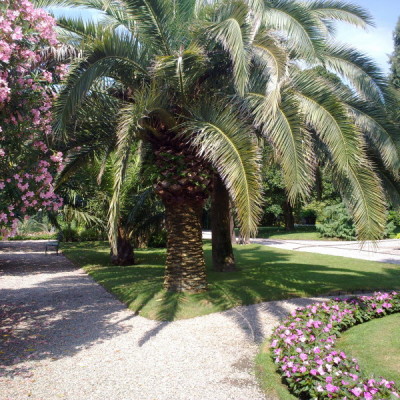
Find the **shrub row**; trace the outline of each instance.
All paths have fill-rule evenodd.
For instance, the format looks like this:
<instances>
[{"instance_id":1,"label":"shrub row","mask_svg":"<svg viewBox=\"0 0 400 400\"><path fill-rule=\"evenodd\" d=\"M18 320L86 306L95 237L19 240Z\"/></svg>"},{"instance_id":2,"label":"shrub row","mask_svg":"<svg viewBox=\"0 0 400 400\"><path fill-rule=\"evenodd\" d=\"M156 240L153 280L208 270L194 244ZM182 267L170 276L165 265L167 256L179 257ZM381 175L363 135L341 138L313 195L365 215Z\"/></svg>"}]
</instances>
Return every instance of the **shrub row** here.
<instances>
[{"instance_id":1,"label":"shrub row","mask_svg":"<svg viewBox=\"0 0 400 400\"><path fill-rule=\"evenodd\" d=\"M271 340L271 346L272 356L279 372L292 393L301 399L391 399L400 398L400 392L393 381L389 381L383 378L375 379L369 378L362 373L356 359L349 359L344 352L335 349L335 343L341 332L355 325L396 312L400 312L400 293L376 293L372 296L366 296L344 299L337 299L297 309L274 330Z\"/></svg>"}]
</instances>

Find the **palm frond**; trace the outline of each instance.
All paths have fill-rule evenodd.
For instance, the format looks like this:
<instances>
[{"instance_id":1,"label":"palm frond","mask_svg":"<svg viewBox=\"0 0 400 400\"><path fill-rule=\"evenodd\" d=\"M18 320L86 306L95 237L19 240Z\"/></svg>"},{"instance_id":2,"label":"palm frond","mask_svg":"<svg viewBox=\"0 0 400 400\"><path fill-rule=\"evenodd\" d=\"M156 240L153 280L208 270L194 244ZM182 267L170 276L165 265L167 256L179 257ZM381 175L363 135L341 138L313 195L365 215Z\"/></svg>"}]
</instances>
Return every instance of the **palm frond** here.
<instances>
[{"instance_id":1,"label":"palm frond","mask_svg":"<svg viewBox=\"0 0 400 400\"><path fill-rule=\"evenodd\" d=\"M316 55L321 53L325 46L325 30L321 28L320 20L314 15L302 4L296 1L280 0L267 0L265 3L266 7L266 11L264 12L263 19L266 29L271 30L276 30L282 33L287 39L287 43L291 50L295 50L303 58L308 61L314 59Z\"/></svg>"},{"instance_id":2,"label":"palm frond","mask_svg":"<svg viewBox=\"0 0 400 400\"><path fill-rule=\"evenodd\" d=\"M340 21L348 23L357 27L365 28L368 26L374 26L373 18L369 12L360 6L349 2L334 0L314 0L305 4L306 6L315 16L324 21Z\"/></svg>"},{"instance_id":3,"label":"palm frond","mask_svg":"<svg viewBox=\"0 0 400 400\"><path fill-rule=\"evenodd\" d=\"M147 75L147 71L143 65L143 55L136 39L129 35L122 35L111 32L108 35L93 43L89 56L85 60L79 59L75 60L67 77L64 88L61 92L55 105L56 120L55 129L55 133L64 133L69 119L75 114L78 107L84 98L89 92L95 82L99 79L110 77L116 77L132 81L135 78L134 73L138 74Z\"/></svg>"},{"instance_id":4,"label":"palm frond","mask_svg":"<svg viewBox=\"0 0 400 400\"><path fill-rule=\"evenodd\" d=\"M307 71L297 75L293 82L298 91L294 93L299 103L299 108L307 123L314 129L320 140L326 144L327 149L331 155L331 166L339 178L342 195L347 199L348 206L351 210L360 240L375 239L380 239L385 222L385 205L384 196L380 182L371 164L366 157L364 140L354 124L350 120L343 105L338 102L332 94L327 93L322 81L318 80L312 72Z\"/></svg>"},{"instance_id":5,"label":"palm frond","mask_svg":"<svg viewBox=\"0 0 400 400\"><path fill-rule=\"evenodd\" d=\"M205 72L208 59L205 54L204 50L200 47L192 43L189 48L184 51L178 56L168 56L158 57L153 68L154 74L157 78L164 79L167 84L175 89L176 89L177 87L183 99L187 93L200 76Z\"/></svg>"},{"instance_id":6,"label":"palm frond","mask_svg":"<svg viewBox=\"0 0 400 400\"><path fill-rule=\"evenodd\" d=\"M381 158L385 167L397 178L400 172L400 139L398 131L394 125L390 123L384 109L372 106L368 103L354 100L347 102L347 106L350 113L354 120L356 125L361 132L364 133L374 149L377 156Z\"/></svg>"},{"instance_id":7,"label":"palm frond","mask_svg":"<svg viewBox=\"0 0 400 400\"><path fill-rule=\"evenodd\" d=\"M356 228L357 234L357 238L362 241L369 240L377 240L381 239L385 228L386 220L386 206L384 193L380 181L369 162L365 159L362 159L357 166L353 166L346 172L336 168L332 168L336 180L339 184L339 188L342 196L353 218Z\"/></svg>"},{"instance_id":8,"label":"palm frond","mask_svg":"<svg viewBox=\"0 0 400 400\"><path fill-rule=\"evenodd\" d=\"M385 98L385 93L387 89L387 81L382 73L372 60L363 54L356 50L343 45L330 45L321 59L329 70L332 70L351 84L351 85L363 99L374 102L379 102L383 103Z\"/></svg>"},{"instance_id":9,"label":"palm frond","mask_svg":"<svg viewBox=\"0 0 400 400\"><path fill-rule=\"evenodd\" d=\"M253 57L253 63L255 68L252 69L252 75L250 87L250 91L253 91L252 87L257 86L265 81L265 91L266 97L265 102L271 109L271 113L274 114L281 100L281 92L282 86L288 77L288 61L289 61L287 53L278 43L273 37L269 36L268 32L262 31L256 35L252 45ZM263 80L259 74L260 73L265 77Z\"/></svg>"},{"instance_id":10,"label":"palm frond","mask_svg":"<svg viewBox=\"0 0 400 400\"><path fill-rule=\"evenodd\" d=\"M188 141L196 150L200 156L206 158L216 169L228 189L236 208L242 234L247 238L257 231L257 224L261 215L261 204L260 159L258 147L251 129L231 107L222 108L214 103L212 106L195 111L194 118L184 123L181 127L183 131L182 135L186 136Z\"/></svg>"},{"instance_id":11,"label":"palm frond","mask_svg":"<svg viewBox=\"0 0 400 400\"><path fill-rule=\"evenodd\" d=\"M283 170L283 174L286 188L290 202L294 203L297 198L304 198L308 196L313 171L310 161L310 142L309 137L305 133L303 122L299 113L297 101L291 96L287 94L284 95L281 102L277 107L271 106L269 96L265 94L255 92L251 92L247 94L245 103L251 114L256 126L261 130L262 134L272 145L276 152L277 160Z\"/></svg>"},{"instance_id":12,"label":"palm frond","mask_svg":"<svg viewBox=\"0 0 400 400\"><path fill-rule=\"evenodd\" d=\"M82 210L72 205L65 205L62 210L63 216L65 221L70 222L75 221L78 225L82 225L88 227L94 226L98 226L102 227L104 225L104 221L85 210Z\"/></svg>"},{"instance_id":13,"label":"palm frond","mask_svg":"<svg viewBox=\"0 0 400 400\"><path fill-rule=\"evenodd\" d=\"M150 47L157 53L165 55L171 55L170 41L171 31L170 33L168 23L173 17L174 8L173 5L175 3L167 0L120 0L129 15L135 22L135 26L138 34L146 43Z\"/></svg>"},{"instance_id":14,"label":"palm frond","mask_svg":"<svg viewBox=\"0 0 400 400\"><path fill-rule=\"evenodd\" d=\"M247 21L247 15L248 9L245 3L238 2L227 5L217 12L215 16L216 22L205 26L207 30L207 36L212 40L220 44L229 55L233 66L233 79L239 95L243 95L246 89L249 77L249 59L248 36L250 32L250 27Z\"/></svg>"},{"instance_id":15,"label":"palm frond","mask_svg":"<svg viewBox=\"0 0 400 400\"><path fill-rule=\"evenodd\" d=\"M134 142L137 138L138 133L141 129L141 121L147 117L157 101L158 96L151 93L150 89L145 87L136 92L132 103L128 103L125 107L122 108L119 114L118 137L115 169L114 190L110 205L108 216L108 226L109 238L113 250L116 254L116 248L118 232L118 222L120 215L120 204L123 185L132 151L132 147Z\"/></svg>"}]
</instances>

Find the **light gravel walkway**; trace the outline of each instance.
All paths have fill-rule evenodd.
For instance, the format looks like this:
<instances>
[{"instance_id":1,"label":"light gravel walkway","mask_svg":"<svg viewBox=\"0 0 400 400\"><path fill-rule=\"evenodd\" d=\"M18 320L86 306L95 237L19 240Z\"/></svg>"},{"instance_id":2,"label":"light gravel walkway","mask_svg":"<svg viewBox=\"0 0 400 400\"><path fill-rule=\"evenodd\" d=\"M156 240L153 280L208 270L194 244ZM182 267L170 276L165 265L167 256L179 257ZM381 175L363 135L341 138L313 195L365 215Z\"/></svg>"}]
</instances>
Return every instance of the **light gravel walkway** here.
<instances>
[{"instance_id":1,"label":"light gravel walkway","mask_svg":"<svg viewBox=\"0 0 400 400\"><path fill-rule=\"evenodd\" d=\"M63 256L44 255L44 242L0 242L0 400L51 400L59 399L82 400L253 400L264 399L255 379L254 360L261 342L279 320L297 306L308 304L313 300L301 299L265 303L175 322L159 322L145 319L134 314Z\"/></svg>"},{"instance_id":2,"label":"light gravel walkway","mask_svg":"<svg viewBox=\"0 0 400 400\"><path fill-rule=\"evenodd\" d=\"M400 239L391 239L381 240L373 242L369 241L364 242L354 241L339 241L317 240L291 240L269 239L256 238L249 241L253 244L259 244L282 249L322 254L345 257L387 263L400 264ZM203 239L211 239L211 231L203 231Z\"/></svg>"},{"instance_id":3,"label":"light gravel walkway","mask_svg":"<svg viewBox=\"0 0 400 400\"><path fill-rule=\"evenodd\" d=\"M362 243L357 241L327 241L293 240L259 239L252 239L251 242L277 248L289 250L308 252L359 259L387 263L400 264L400 239L390 239L373 242L366 242Z\"/></svg>"}]
</instances>

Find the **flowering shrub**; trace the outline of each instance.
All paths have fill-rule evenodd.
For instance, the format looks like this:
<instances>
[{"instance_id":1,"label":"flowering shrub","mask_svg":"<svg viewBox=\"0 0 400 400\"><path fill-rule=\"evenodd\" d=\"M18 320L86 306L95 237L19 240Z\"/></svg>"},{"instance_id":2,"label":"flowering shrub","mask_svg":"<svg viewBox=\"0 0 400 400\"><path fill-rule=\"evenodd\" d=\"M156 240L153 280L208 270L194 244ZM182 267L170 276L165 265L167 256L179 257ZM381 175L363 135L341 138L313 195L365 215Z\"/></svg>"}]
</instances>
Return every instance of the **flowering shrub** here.
<instances>
[{"instance_id":1,"label":"flowering shrub","mask_svg":"<svg viewBox=\"0 0 400 400\"><path fill-rule=\"evenodd\" d=\"M343 300L338 299L297 309L279 326L275 330L272 336L271 349L275 363L279 371L284 378L292 393L302 399L390 399L400 398L399 390L393 381L388 381L384 378L372 379L363 375L356 360L348 358L345 353L335 349L335 342L340 332L360 323L395 312L400 312L400 293L376 293L372 296L365 296Z\"/></svg>"},{"instance_id":2,"label":"flowering shrub","mask_svg":"<svg viewBox=\"0 0 400 400\"><path fill-rule=\"evenodd\" d=\"M64 67L55 65L54 60L45 59L43 50L58 44L54 30L55 20L42 9L37 9L27 0L1 0L0 5L0 233L6 235L15 230L18 218L35 213L39 208L56 210L62 205L62 201L55 193L52 185L54 172L61 168L62 154L50 151L51 137L51 109L54 96L52 86L64 72Z\"/></svg>"}]
</instances>

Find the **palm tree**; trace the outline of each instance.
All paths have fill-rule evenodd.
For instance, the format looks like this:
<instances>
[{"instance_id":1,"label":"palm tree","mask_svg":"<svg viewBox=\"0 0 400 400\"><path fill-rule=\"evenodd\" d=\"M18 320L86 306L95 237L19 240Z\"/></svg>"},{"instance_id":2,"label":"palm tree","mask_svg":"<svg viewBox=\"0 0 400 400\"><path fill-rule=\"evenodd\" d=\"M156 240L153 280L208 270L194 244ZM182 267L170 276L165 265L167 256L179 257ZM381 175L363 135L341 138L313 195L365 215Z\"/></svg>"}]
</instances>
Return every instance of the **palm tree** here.
<instances>
[{"instance_id":1,"label":"palm tree","mask_svg":"<svg viewBox=\"0 0 400 400\"><path fill-rule=\"evenodd\" d=\"M111 82L123 89L125 106L119 111L118 136L118 171L110 214L110 230L115 247L119 212L118 201L127 165L137 142L141 142L153 158L152 162L159 178L154 187L165 205L168 236L165 289L179 291L202 291L207 286L201 237L200 212L211 188L211 180L216 173L225 186L234 205L243 237L249 237L256 229L261 200L259 170L260 154L256 132L262 135L272 146L282 168L290 202L307 195L315 168L315 142L325 148L344 196L348 198L360 238L378 238L384 227L385 205L380 182L366 154L365 141L334 86L319 76L314 67L319 64L346 78L360 98L385 105L386 83L370 63L356 52L339 46L329 45L327 39L332 32L331 20L342 20L360 26L370 23L370 17L363 9L338 1L312 1L305 4L287 0L197 2L186 0L169 1L165 0L72 0L68 3L96 9L102 13L97 24L62 18L58 21L64 40L82 47L83 57L75 60L58 102L57 130L63 132L84 98L98 82ZM391 168L397 168L398 155L396 146L387 130L382 130L384 158ZM394 148L394 155L389 163L389 154Z\"/></svg>"},{"instance_id":2,"label":"palm tree","mask_svg":"<svg viewBox=\"0 0 400 400\"><path fill-rule=\"evenodd\" d=\"M66 161L63 169L58 175L56 181L56 190L63 196L65 205L63 215L84 225L95 226L103 230L107 225L107 215L103 212L109 208L113 193L116 159L115 153L117 145L116 126L116 119L118 107L122 94L114 85L97 85L92 87L91 94L87 96L77 111L76 119L67 128L73 132L68 141L62 143L60 148L66 157ZM143 174L143 170L139 157L135 156L130 160L119 200L120 208L117 230L117 240L115 253L111 248L111 262L117 265L129 265L134 264L134 255L132 242L145 244L151 235L157 233L163 225L164 214L151 189L151 182L147 172Z\"/></svg>"}]
</instances>

